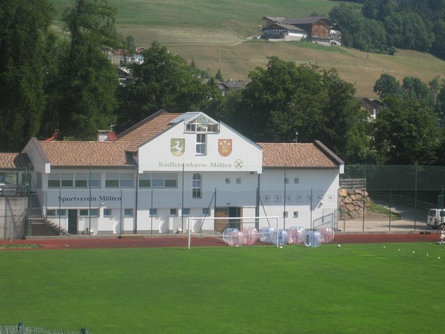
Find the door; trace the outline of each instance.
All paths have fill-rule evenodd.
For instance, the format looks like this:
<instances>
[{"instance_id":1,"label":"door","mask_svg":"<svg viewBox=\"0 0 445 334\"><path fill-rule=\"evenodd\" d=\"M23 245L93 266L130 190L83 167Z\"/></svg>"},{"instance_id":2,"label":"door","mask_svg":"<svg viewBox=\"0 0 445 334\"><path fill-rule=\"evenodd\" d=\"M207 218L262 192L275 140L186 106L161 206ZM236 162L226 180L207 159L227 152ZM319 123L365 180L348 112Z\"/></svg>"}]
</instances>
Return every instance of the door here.
<instances>
[{"instance_id":1,"label":"door","mask_svg":"<svg viewBox=\"0 0 445 334\"><path fill-rule=\"evenodd\" d=\"M228 220L224 219L216 219L215 222L215 231L219 232L223 232L228 226ZM215 211L215 217L220 217L218 218L224 217L228 217L228 212L227 208L216 208Z\"/></svg>"},{"instance_id":2,"label":"door","mask_svg":"<svg viewBox=\"0 0 445 334\"><path fill-rule=\"evenodd\" d=\"M238 228L241 232L242 226L242 221L239 219L216 219L215 222L215 231L219 232L223 232L227 227L234 228ZM242 207L219 207L221 208L216 208L215 213L215 217L242 217Z\"/></svg>"},{"instance_id":3,"label":"door","mask_svg":"<svg viewBox=\"0 0 445 334\"><path fill-rule=\"evenodd\" d=\"M71 234L77 234L78 228L78 220L77 218L78 212L79 211L70 209L69 211L68 209L68 233Z\"/></svg>"},{"instance_id":4,"label":"door","mask_svg":"<svg viewBox=\"0 0 445 334\"><path fill-rule=\"evenodd\" d=\"M241 217L241 208L239 207L229 207L228 210L228 216L231 217ZM240 219L231 219L229 222L229 227L234 228L236 228L242 231L242 223Z\"/></svg>"}]
</instances>

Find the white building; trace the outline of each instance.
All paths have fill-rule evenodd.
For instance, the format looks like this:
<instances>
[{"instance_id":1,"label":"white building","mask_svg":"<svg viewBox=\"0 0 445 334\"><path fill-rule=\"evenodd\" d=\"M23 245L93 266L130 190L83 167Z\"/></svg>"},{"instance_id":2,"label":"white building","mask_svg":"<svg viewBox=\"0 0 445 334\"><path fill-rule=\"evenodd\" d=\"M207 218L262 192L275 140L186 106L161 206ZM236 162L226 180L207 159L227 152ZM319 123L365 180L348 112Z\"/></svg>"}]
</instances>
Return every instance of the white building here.
<instances>
[{"instance_id":1,"label":"white building","mask_svg":"<svg viewBox=\"0 0 445 334\"><path fill-rule=\"evenodd\" d=\"M222 231L229 223L224 221L214 221L211 217L229 217L280 216L279 224L284 227L299 226L309 228L319 225L321 221L335 220L338 203L339 174L343 172L343 162L320 142L308 143L255 143L223 123L215 120L201 112L171 113L161 110L118 135L115 141L39 141L34 138L30 140L22 152L26 154L33 166L32 189L37 196L46 218L72 234L173 233L184 231L188 216L208 217L193 223L193 231ZM266 223L262 220L257 226Z\"/></svg>"}]
</instances>

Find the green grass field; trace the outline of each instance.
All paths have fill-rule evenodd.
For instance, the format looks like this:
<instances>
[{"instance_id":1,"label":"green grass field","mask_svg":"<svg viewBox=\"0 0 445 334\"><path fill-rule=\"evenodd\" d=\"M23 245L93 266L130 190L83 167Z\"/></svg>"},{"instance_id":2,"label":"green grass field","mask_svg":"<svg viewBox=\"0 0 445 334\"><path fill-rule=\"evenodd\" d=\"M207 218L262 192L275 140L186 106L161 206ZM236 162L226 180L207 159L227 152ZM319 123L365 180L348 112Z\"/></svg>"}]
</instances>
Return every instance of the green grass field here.
<instances>
[{"instance_id":1,"label":"green grass field","mask_svg":"<svg viewBox=\"0 0 445 334\"><path fill-rule=\"evenodd\" d=\"M1 251L0 256L0 300L0 325L12 325L22 322L29 326L53 329L79 329L86 326L93 333L358 333L435 333L443 326L445 257L445 246L428 243L406 243L402 244L365 244L326 245L313 249L297 246L289 246L279 250L271 246L230 248L224 247L182 249L170 248L27 251Z\"/></svg>"}]
</instances>

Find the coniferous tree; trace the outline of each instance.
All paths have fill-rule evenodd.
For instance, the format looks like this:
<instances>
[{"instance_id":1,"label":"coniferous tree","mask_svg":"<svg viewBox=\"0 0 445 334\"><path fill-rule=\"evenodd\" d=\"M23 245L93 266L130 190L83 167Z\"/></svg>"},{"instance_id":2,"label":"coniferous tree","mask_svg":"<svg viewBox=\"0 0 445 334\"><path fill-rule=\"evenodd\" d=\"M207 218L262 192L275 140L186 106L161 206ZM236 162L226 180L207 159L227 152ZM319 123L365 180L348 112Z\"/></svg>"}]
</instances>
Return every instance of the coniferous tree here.
<instances>
[{"instance_id":1,"label":"coniferous tree","mask_svg":"<svg viewBox=\"0 0 445 334\"><path fill-rule=\"evenodd\" d=\"M0 150L20 150L31 136L36 136L40 130L41 116L46 106L46 95L44 90L47 72L46 45L49 34L49 26L52 20L53 10L48 0L2 0L0 4L0 118Z\"/></svg>"},{"instance_id":2,"label":"coniferous tree","mask_svg":"<svg viewBox=\"0 0 445 334\"><path fill-rule=\"evenodd\" d=\"M70 38L66 44L61 56L56 88L53 93L54 103L48 113L52 116L54 128L58 128L63 136L70 136L80 139L86 139L94 137L98 129L108 128L115 119L115 110L117 105L115 97L115 92L118 86L117 70L111 63L107 53L112 48L118 45L118 36L114 28L115 11L106 0L74 0L74 6L65 12L64 19Z\"/></svg>"}]
</instances>

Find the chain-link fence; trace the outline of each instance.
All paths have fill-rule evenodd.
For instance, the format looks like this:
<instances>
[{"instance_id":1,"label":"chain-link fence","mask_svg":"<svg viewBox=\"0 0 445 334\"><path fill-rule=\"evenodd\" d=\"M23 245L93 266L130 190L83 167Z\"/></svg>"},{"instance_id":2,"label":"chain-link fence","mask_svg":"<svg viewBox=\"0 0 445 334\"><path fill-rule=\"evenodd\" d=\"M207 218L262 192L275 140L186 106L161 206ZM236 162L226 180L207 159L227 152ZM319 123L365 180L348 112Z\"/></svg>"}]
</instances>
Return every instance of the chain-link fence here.
<instances>
[{"instance_id":1,"label":"chain-link fence","mask_svg":"<svg viewBox=\"0 0 445 334\"><path fill-rule=\"evenodd\" d=\"M345 172L341 177L341 184L343 188L348 189L352 180L362 180L364 184L364 190L369 198L362 198L361 210L354 217L347 219L344 214L345 208L340 206L340 212L339 229L347 232L360 231L429 231L430 227L426 225L428 209L433 208L444 208L445 180L445 166L397 165L345 165Z\"/></svg>"}]
</instances>

